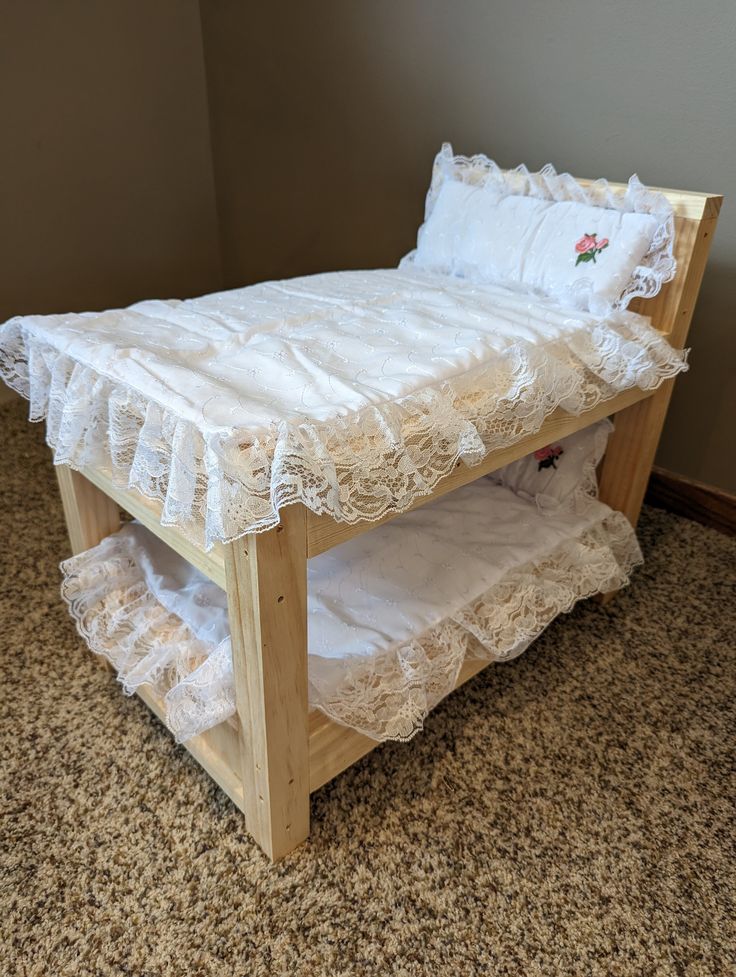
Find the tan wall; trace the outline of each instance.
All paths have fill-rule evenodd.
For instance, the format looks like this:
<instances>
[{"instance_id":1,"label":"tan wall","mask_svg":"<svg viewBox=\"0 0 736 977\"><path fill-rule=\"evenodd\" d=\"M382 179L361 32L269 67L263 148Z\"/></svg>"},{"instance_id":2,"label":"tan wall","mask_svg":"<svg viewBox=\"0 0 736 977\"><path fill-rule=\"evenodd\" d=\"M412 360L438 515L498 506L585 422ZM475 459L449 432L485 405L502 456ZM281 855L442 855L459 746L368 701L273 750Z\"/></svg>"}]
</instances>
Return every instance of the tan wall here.
<instances>
[{"instance_id":1,"label":"tan wall","mask_svg":"<svg viewBox=\"0 0 736 977\"><path fill-rule=\"evenodd\" d=\"M726 193L727 199L692 332L693 371L678 383L658 461L672 470L736 491L736 452L732 433L736 391L736 78L732 53L736 39L736 6L732 0L620 0L615 5L598 0L372 0L362 3L339 0L258 4L230 0L21 0L3 5L0 66L1 173L0 321L12 314L110 307L146 296L190 295L222 286L327 269L392 265L413 244L434 153L445 138L463 152L485 151L503 164L552 162L579 174L624 179L636 168L645 182ZM209 120L203 60L203 44L209 91Z\"/></svg>"},{"instance_id":2,"label":"tan wall","mask_svg":"<svg viewBox=\"0 0 736 977\"><path fill-rule=\"evenodd\" d=\"M189 295L219 287L221 278L199 13L197 0L21 0L3 4L0 37L0 222L0 322L12 314L90 309L125 304L145 296Z\"/></svg>"},{"instance_id":3,"label":"tan wall","mask_svg":"<svg viewBox=\"0 0 736 977\"><path fill-rule=\"evenodd\" d=\"M732 0L621 0L615 4L597 0L373 0L363 3L340 0L263 4L205 0L201 3L226 282L233 284L334 268L391 265L412 245L434 152L448 138L461 153L486 152L504 165L552 163L581 175L625 179L635 170L650 183L728 194L692 331L692 372L679 381L657 461L673 470L736 491L735 399L736 317L736 6Z\"/></svg>"}]
</instances>

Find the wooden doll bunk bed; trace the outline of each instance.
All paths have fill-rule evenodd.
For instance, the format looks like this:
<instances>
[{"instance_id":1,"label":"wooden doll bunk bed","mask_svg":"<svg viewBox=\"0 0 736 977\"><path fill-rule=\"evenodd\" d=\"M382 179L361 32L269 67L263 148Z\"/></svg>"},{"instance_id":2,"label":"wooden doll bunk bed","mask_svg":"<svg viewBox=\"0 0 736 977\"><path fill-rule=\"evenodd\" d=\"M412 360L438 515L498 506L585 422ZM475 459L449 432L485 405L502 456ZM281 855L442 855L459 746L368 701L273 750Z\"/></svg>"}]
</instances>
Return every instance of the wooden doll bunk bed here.
<instances>
[{"instance_id":1,"label":"wooden doll bunk bed","mask_svg":"<svg viewBox=\"0 0 736 977\"><path fill-rule=\"evenodd\" d=\"M275 528L203 551L175 527L161 525L161 506L135 491L118 489L104 471L89 468L80 472L62 464L56 468L73 553L85 552L120 527L120 506L227 592L231 631L237 716L187 741L186 748L243 812L248 830L271 860L280 859L308 836L310 794L376 747L377 741L328 719L322 712L309 710L307 662L307 560L400 515L391 512L379 520L348 523L314 513L299 502L282 509L280 523ZM547 444L579 430L606 416L615 415L615 430L600 471L600 495L603 501L636 524L674 383L668 379L655 390L630 389L576 417L557 409L536 433L490 454L472 468L461 462L437 484L431 494L415 500L412 508L425 505ZM653 325L677 349L685 342L722 199L716 195L664 190L674 210L676 275L655 298L636 301L632 308L650 317ZM145 685L138 693L160 719L165 714L161 701ZM462 668L456 685L460 686L488 663L469 659ZM624 194L625 186L611 184L612 192Z\"/></svg>"}]
</instances>

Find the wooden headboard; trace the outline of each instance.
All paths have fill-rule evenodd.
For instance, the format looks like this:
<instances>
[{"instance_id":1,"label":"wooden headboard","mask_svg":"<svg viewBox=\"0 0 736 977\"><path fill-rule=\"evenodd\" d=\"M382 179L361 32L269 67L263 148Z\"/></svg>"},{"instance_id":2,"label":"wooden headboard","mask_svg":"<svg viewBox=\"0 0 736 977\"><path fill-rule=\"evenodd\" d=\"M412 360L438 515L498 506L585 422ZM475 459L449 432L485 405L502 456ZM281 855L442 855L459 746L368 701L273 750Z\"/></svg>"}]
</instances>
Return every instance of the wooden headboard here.
<instances>
[{"instance_id":1,"label":"wooden headboard","mask_svg":"<svg viewBox=\"0 0 736 977\"><path fill-rule=\"evenodd\" d=\"M654 298L634 300L630 309L650 318L654 328L663 333L675 348L684 348L723 198L718 195L657 188L669 199L675 211L675 255L677 266L675 277ZM616 431L610 440L599 478L601 499L613 508L623 511L634 525L638 518L675 381L667 379L653 395L615 414ZM615 185L616 189L625 192L625 185Z\"/></svg>"}]
</instances>

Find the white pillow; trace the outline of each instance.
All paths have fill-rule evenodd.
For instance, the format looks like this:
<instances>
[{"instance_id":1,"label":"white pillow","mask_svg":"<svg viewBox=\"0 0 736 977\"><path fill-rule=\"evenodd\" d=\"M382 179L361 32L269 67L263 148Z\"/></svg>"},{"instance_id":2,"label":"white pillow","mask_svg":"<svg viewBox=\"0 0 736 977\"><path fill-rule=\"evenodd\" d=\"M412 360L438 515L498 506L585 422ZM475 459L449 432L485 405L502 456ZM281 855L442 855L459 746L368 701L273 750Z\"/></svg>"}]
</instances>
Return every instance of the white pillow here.
<instances>
[{"instance_id":1,"label":"white pillow","mask_svg":"<svg viewBox=\"0 0 736 977\"><path fill-rule=\"evenodd\" d=\"M576 433L542 448L490 474L489 479L510 489L524 499L535 501L540 511L551 514L563 511L580 512L589 499L597 496L596 468L603 457L613 425L610 420L604 419Z\"/></svg>"},{"instance_id":2,"label":"white pillow","mask_svg":"<svg viewBox=\"0 0 736 977\"><path fill-rule=\"evenodd\" d=\"M450 147L444 147L435 165L435 174L428 198L426 220L419 232L417 250L402 261L427 270L456 275L475 281L506 285L550 297L566 305L604 315L616 308L623 308L634 295L653 296L674 273L672 207L663 195L645 189L633 176L625 194L615 193L602 180L585 189L567 174L557 175L550 166L534 175L523 169L505 172L484 157L452 157Z\"/></svg>"}]
</instances>

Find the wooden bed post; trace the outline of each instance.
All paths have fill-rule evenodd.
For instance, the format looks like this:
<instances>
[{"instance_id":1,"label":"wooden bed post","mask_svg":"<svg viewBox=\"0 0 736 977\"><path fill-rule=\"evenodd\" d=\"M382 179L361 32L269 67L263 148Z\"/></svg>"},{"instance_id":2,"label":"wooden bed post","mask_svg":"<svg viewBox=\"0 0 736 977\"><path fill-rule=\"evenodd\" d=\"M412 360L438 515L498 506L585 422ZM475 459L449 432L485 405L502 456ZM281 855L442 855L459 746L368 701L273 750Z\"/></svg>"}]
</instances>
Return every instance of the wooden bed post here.
<instances>
[{"instance_id":1,"label":"wooden bed post","mask_svg":"<svg viewBox=\"0 0 736 977\"><path fill-rule=\"evenodd\" d=\"M81 474L66 465L57 465L55 467L72 553L76 555L98 544L107 536L117 531L120 527L120 511L116 502L109 497Z\"/></svg>"},{"instance_id":2,"label":"wooden bed post","mask_svg":"<svg viewBox=\"0 0 736 977\"><path fill-rule=\"evenodd\" d=\"M600 499L616 510L623 512L635 527L638 520L675 381L668 380L651 396L632 405L614 416L615 430L609 441L599 477ZM651 317L653 326L663 333L674 347L681 348L685 345L694 307L702 279L722 198L717 196L700 197L701 213L676 217L676 235L675 254L678 264L676 278L663 289L656 298L631 304L633 310Z\"/></svg>"},{"instance_id":3,"label":"wooden bed post","mask_svg":"<svg viewBox=\"0 0 736 977\"><path fill-rule=\"evenodd\" d=\"M233 657L237 714L240 722L241 766L246 824L249 831L272 861L283 857L307 837L309 830L309 757L307 655L306 520L304 507L300 503L282 510L282 524L266 533L250 535L225 547L225 565Z\"/></svg>"},{"instance_id":4,"label":"wooden bed post","mask_svg":"<svg viewBox=\"0 0 736 977\"><path fill-rule=\"evenodd\" d=\"M71 545L72 554L76 555L99 544L105 537L117 531L120 527L120 510L117 503L86 478L79 472L66 465L56 465L55 469L68 533ZM112 666L104 656L94 655L95 662L106 671L112 670Z\"/></svg>"}]
</instances>

